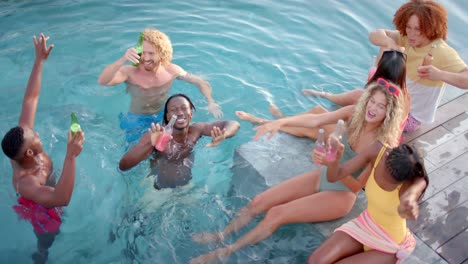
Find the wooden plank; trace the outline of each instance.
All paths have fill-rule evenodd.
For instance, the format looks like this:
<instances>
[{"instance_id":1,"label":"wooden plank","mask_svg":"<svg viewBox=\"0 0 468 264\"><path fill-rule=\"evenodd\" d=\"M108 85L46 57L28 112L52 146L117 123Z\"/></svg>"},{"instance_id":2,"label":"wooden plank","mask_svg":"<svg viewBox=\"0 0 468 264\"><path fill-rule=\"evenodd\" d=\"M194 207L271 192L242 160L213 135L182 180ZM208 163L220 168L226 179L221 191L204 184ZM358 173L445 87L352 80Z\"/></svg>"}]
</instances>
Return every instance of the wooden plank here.
<instances>
[{"instance_id":1,"label":"wooden plank","mask_svg":"<svg viewBox=\"0 0 468 264\"><path fill-rule=\"evenodd\" d=\"M437 252L436 252L426 244L416 235L414 235L417 244L415 249L408 259L406 259L404 263L417 264L446 264L447 262L440 257Z\"/></svg>"},{"instance_id":2,"label":"wooden plank","mask_svg":"<svg viewBox=\"0 0 468 264\"><path fill-rule=\"evenodd\" d=\"M457 135L461 134L466 131L468 131L468 112L465 111L465 112L450 120L443 124L442 126L455 135Z\"/></svg>"},{"instance_id":3,"label":"wooden plank","mask_svg":"<svg viewBox=\"0 0 468 264\"><path fill-rule=\"evenodd\" d=\"M468 151L468 131L464 132L464 133L457 136L448 142L432 150L427 154L426 158L432 163L436 166L441 166Z\"/></svg>"},{"instance_id":4,"label":"wooden plank","mask_svg":"<svg viewBox=\"0 0 468 264\"><path fill-rule=\"evenodd\" d=\"M425 134L413 140L408 143L417 147L421 151L426 154L437 147L441 146L444 143L448 142L456 136L448 130L444 126L439 126Z\"/></svg>"},{"instance_id":5,"label":"wooden plank","mask_svg":"<svg viewBox=\"0 0 468 264\"><path fill-rule=\"evenodd\" d=\"M424 134L440 125L464 112L468 111L468 104L465 102L468 102L468 93L466 93L453 100L439 107L437 110L435 121L431 124L424 125L419 129L410 134L405 134L405 142L408 142Z\"/></svg>"},{"instance_id":6,"label":"wooden plank","mask_svg":"<svg viewBox=\"0 0 468 264\"><path fill-rule=\"evenodd\" d=\"M438 217L435 222L431 225L427 225L423 230L417 233L420 238L433 249L435 250L446 243L454 237L464 230L468 228L468 201L465 201L464 203L458 206L454 209L450 211L445 215ZM468 248L468 240L466 244Z\"/></svg>"},{"instance_id":7,"label":"wooden plank","mask_svg":"<svg viewBox=\"0 0 468 264\"><path fill-rule=\"evenodd\" d=\"M455 182L468 175L468 153L465 153L460 156L429 174L429 185L423 198L423 201L428 199L442 190L446 188Z\"/></svg>"},{"instance_id":8,"label":"wooden plank","mask_svg":"<svg viewBox=\"0 0 468 264\"><path fill-rule=\"evenodd\" d=\"M468 177L465 177L454 183L447 188L420 204L420 215L416 221L408 221L408 225L412 231L419 235L423 241L430 245L433 243L429 242L434 238L429 237L430 233L426 235L422 231L436 225L443 225L448 217L448 213L468 200L468 194L467 190L468 182Z\"/></svg>"},{"instance_id":9,"label":"wooden plank","mask_svg":"<svg viewBox=\"0 0 468 264\"><path fill-rule=\"evenodd\" d=\"M468 230L465 230L458 235L447 243L438 249L437 250L438 253L450 263L458 264L463 262L468 259L467 240L468 242Z\"/></svg>"},{"instance_id":10,"label":"wooden plank","mask_svg":"<svg viewBox=\"0 0 468 264\"><path fill-rule=\"evenodd\" d=\"M446 85L446 88L442 99L439 105L440 106L445 104L453 100L467 92L465 89L460 89L450 85Z\"/></svg>"},{"instance_id":11,"label":"wooden plank","mask_svg":"<svg viewBox=\"0 0 468 264\"><path fill-rule=\"evenodd\" d=\"M437 167L428 160L426 159L424 159L424 163L426 170L427 173L429 174L436 170L437 169L438 169Z\"/></svg>"}]
</instances>

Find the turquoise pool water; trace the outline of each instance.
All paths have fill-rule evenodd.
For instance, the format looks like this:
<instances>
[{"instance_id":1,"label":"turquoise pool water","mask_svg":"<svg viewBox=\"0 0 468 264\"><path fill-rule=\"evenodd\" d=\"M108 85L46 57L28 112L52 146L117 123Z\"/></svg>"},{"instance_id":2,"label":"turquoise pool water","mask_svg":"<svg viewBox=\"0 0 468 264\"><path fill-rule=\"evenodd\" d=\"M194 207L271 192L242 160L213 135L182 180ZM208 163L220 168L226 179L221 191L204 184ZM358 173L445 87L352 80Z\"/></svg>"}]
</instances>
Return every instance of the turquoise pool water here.
<instances>
[{"instance_id":1,"label":"turquoise pool water","mask_svg":"<svg viewBox=\"0 0 468 264\"><path fill-rule=\"evenodd\" d=\"M155 27L167 33L173 42L175 63L209 81L213 88L213 96L223 108L225 119L235 119L234 110L243 110L269 118L268 105L273 102L287 114L297 113L319 104L330 107L329 102L302 97L301 89L313 87L338 92L362 86L372 57L378 50L368 42L367 35L374 28L391 27L392 14L404 1L393 1L384 4L376 1L283 1L276 3L269 1L180 1L114 1L110 3L93 0L41 1L0 1L0 80L1 92L0 135L17 123L24 90L31 68L34 54L31 36L43 32L51 36L50 42L56 45L44 67L42 91L37 115L36 129L41 135L45 149L52 157L56 169L60 174L66 146L66 135L70 112L77 112L87 140L79 160L74 194L65 214L61 231L50 252L50 263L170 263L187 263L189 259L213 249L218 245L199 245L191 241L191 234L201 231L221 229L254 194L231 195L234 151L240 144L250 141L254 134L251 124L241 122L242 127L237 136L212 149L204 149L208 139L202 139L195 150L194 177L189 185L173 190L154 191L146 178L149 163L143 163L130 172L121 174L116 165L124 151L123 136L118 123L118 113L128 110L129 100L123 86L103 87L97 84L97 78L104 66L114 61L136 42L139 32L146 27ZM268 240L234 254L227 263L304 263L308 255L322 240L310 224L285 226ZM0 200L0 263L29 263L36 241L29 222L18 221L11 207L17 199L11 184L11 168L5 156L1 155ZM461 30L468 23L466 15L468 1L441 1L449 11L449 43L463 54L468 53ZM204 108L207 103L195 87L176 81L171 93L182 92L190 95L198 109L193 121L214 121ZM227 241L232 242L240 233Z\"/></svg>"}]
</instances>

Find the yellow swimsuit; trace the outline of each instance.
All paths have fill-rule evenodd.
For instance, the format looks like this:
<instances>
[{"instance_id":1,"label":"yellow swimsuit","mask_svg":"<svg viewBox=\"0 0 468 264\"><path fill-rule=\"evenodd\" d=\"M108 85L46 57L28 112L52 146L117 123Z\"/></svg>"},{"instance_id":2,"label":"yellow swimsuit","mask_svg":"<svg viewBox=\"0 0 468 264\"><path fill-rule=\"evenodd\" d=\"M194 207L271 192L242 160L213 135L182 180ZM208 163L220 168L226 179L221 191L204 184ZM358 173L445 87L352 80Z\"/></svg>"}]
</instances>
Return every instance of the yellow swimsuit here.
<instances>
[{"instance_id":1,"label":"yellow swimsuit","mask_svg":"<svg viewBox=\"0 0 468 264\"><path fill-rule=\"evenodd\" d=\"M370 215L380 227L384 230L399 244L404 240L407 232L406 220L400 217L397 210L400 203L399 192L401 185L400 185L392 191L386 191L379 186L375 180L374 175L375 169L379 163L388 145L384 145L380 151L367 182L365 188L368 204L367 210ZM372 249L364 245L364 250L367 251Z\"/></svg>"}]
</instances>

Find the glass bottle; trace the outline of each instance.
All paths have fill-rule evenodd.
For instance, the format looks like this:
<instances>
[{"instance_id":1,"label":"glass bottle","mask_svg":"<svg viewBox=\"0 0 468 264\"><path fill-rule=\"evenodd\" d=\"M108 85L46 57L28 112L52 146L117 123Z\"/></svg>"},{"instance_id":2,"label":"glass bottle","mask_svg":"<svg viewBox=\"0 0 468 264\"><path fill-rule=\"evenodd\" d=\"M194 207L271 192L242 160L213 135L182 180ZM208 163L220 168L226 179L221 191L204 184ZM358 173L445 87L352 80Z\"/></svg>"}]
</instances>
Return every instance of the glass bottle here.
<instances>
[{"instance_id":1,"label":"glass bottle","mask_svg":"<svg viewBox=\"0 0 468 264\"><path fill-rule=\"evenodd\" d=\"M342 141L342 136L344 125L344 121L340 119L337 123L335 131L330 135L330 144L326 157L327 161L332 162L336 160L337 149L338 147L338 143Z\"/></svg>"},{"instance_id":2,"label":"glass bottle","mask_svg":"<svg viewBox=\"0 0 468 264\"><path fill-rule=\"evenodd\" d=\"M141 59L141 55L143 50L142 43L143 45L144 35L144 34L145 33L141 32L138 40L134 47L135 48L137 52ZM133 66L137 66L140 64L138 63L132 63Z\"/></svg>"},{"instance_id":3,"label":"glass bottle","mask_svg":"<svg viewBox=\"0 0 468 264\"><path fill-rule=\"evenodd\" d=\"M70 130L72 134L72 136L76 134L77 132L81 130L81 128L79 124L75 113L71 113L71 123Z\"/></svg>"},{"instance_id":4,"label":"glass bottle","mask_svg":"<svg viewBox=\"0 0 468 264\"><path fill-rule=\"evenodd\" d=\"M326 154L326 146L324 140L324 129L322 128L321 127L318 131L318 136L316 141L315 144L314 152L319 152L325 154ZM318 165L322 165L318 163L314 161L315 164Z\"/></svg>"},{"instance_id":5,"label":"glass bottle","mask_svg":"<svg viewBox=\"0 0 468 264\"><path fill-rule=\"evenodd\" d=\"M170 120L168 124L164 127L164 132L159 135L156 141L155 146L155 147L158 151L163 152L165 149L168 143L171 138L173 130L173 126L177 117L176 115L173 115Z\"/></svg>"}]
</instances>

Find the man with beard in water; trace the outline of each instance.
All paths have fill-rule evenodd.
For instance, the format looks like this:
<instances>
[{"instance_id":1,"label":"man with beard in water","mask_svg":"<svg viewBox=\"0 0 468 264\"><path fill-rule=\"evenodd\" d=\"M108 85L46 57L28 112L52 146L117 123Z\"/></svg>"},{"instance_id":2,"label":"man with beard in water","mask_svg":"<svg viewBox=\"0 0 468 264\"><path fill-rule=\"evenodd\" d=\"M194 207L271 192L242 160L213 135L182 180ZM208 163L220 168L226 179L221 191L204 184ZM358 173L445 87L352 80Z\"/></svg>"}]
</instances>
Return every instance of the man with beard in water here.
<instances>
[{"instance_id":1,"label":"man with beard in water","mask_svg":"<svg viewBox=\"0 0 468 264\"><path fill-rule=\"evenodd\" d=\"M203 136L212 136L212 141L205 147L213 147L219 145L224 139L229 138L235 135L240 127L238 121L219 121L212 123L203 123L201 122L190 124L195 108L189 97L183 94L176 94L167 99L164 109L164 124L167 124L170 118L175 114L177 118L174 124L172 138L163 152L157 151L154 146L159 135L163 132L163 128L158 124L152 123L148 133L144 134L140 141L125 154L120 161L119 168L124 171L128 170L135 166L153 154L153 158L151 161L151 175L157 175L153 186L157 189L166 188L173 188L177 186L185 185L191 178L191 165L193 162L193 155L192 150L199 139Z\"/></svg>"},{"instance_id":2,"label":"man with beard in water","mask_svg":"<svg viewBox=\"0 0 468 264\"><path fill-rule=\"evenodd\" d=\"M211 96L211 88L208 82L197 76L189 73L179 66L175 64L171 63L173 52L171 41L167 35L160 31L155 29L145 29L141 36L142 51L138 51L133 47L128 49L123 56L116 61L105 68L97 80L99 84L107 86L114 86L125 82L127 85L127 91L131 96L131 104L128 114L120 114L120 127L126 131L126 139L128 143L136 142L141 137L152 122L156 123L162 121L163 117L161 113L163 103L166 99L173 82L175 78L196 85L202 94L207 98L208 103L207 110L217 118L221 118L223 114L220 107ZM124 65L127 61L132 63L137 66Z\"/></svg>"}]
</instances>

